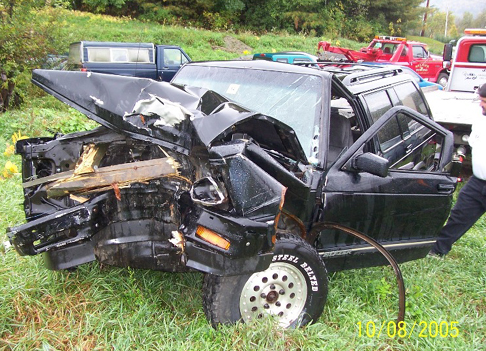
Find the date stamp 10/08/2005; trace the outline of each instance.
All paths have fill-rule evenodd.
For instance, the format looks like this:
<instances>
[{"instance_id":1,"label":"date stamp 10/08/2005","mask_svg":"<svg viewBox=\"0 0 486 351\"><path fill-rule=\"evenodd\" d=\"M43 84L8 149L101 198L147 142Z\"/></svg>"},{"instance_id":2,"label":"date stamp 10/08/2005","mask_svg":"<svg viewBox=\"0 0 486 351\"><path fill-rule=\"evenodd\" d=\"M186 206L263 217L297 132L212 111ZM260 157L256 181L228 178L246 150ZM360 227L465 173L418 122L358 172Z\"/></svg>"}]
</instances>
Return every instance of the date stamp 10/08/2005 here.
<instances>
[{"instance_id":1,"label":"date stamp 10/08/2005","mask_svg":"<svg viewBox=\"0 0 486 351\"><path fill-rule=\"evenodd\" d=\"M458 321L453 321L449 322L445 321L417 321L408 323L403 321L398 322L392 321L387 321L377 322L371 321L363 322L357 322L358 330L358 336L361 337L378 338L382 337L397 338L412 338L415 332L416 337L423 338L445 338L449 337L456 338L459 334Z\"/></svg>"}]
</instances>

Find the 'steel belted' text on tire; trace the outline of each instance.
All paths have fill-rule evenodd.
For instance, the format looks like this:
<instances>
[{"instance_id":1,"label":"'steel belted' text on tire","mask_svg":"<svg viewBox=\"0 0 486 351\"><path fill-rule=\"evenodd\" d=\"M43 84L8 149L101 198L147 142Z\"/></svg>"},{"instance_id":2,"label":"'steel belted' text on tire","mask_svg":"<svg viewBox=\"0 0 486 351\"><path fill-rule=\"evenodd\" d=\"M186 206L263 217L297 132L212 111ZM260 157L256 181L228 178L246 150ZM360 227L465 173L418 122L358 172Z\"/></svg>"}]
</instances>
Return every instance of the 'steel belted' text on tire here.
<instances>
[{"instance_id":1,"label":"'steel belted' text on tire","mask_svg":"<svg viewBox=\"0 0 486 351\"><path fill-rule=\"evenodd\" d=\"M328 286L327 272L323 262L314 248L299 237L281 233L276 241L273 259L269 267L264 271L246 275L222 277L209 274L205 275L203 287L203 305L206 316L215 327L219 324L231 324L240 320L247 321L264 317L270 315L277 319L280 326L287 328L299 327L316 321L321 314L327 298Z\"/></svg>"}]
</instances>

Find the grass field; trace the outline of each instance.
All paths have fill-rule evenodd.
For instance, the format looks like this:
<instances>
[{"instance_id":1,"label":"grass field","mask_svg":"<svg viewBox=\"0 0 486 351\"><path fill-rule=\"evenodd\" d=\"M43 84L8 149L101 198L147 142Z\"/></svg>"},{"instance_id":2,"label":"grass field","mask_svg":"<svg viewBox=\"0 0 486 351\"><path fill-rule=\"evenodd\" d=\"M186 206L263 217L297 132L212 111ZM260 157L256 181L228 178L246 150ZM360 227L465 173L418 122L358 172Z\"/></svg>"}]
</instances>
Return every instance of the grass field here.
<instances>
[{"instance_id":1,"label":"grass field","mask_svg":"<svg viewBox=\"0 0 486 351\"><path fill-rule=\"evenodd\" d=\"M23 222L21 175L6 172L0 183L0 350L290 350L486 350L486 218L482 218L454 248L450 255L441 260L429 258L401 265L407 291L406 326L394 330L398 301L395 278L390 266L342 272L331 275L329 297L323 315L315 324L296 330L281 330L268 321L251 324L241 324L213 329L206 320L202 308L201 287L202 275L197 273L181 274L114 268L92 263L84 265L72 272L53 272L45 268L41 257L19 257L12 248L6 248L6 228ZM229 35L240 40L255 52L275 50L303 50L311 52L320 38L307 38L302 36L213 33L187 28L164 27L122 19L64 12L63 27L67 43L81 39L146 41L182 45L194 59L223 59L237 57L245 53L224 51L225 37ZM20 170L20 157L4 153L14 132L31 137L91 128L94 124L81 115L66 108L52 98L39 93L19 111L13 111L0 115L0 172L5 171L4 165L10 160Z\"/></svg>"}]
</instances>

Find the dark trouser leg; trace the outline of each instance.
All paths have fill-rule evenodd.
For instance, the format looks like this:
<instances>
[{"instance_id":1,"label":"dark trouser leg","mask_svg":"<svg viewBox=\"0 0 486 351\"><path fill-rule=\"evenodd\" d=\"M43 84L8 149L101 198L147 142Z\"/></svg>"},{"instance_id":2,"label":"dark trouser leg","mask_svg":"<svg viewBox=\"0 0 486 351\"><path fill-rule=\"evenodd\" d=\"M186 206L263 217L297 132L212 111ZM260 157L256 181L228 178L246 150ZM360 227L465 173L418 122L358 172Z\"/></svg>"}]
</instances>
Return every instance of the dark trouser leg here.
<instances>
[{"instance_id":1,"label":"dark trouser leg","mask_svg":"<svg viewBox=\"0 0 486 351\"><path fill-rule=\"evenodd\" d=\"M442 229L432 250L437 253L446 255L451 249L452 245L470 229L486 210L486 182L472 176L465 186L461 190L455 205L446 224Z\"/></svg>"}]
</instances>

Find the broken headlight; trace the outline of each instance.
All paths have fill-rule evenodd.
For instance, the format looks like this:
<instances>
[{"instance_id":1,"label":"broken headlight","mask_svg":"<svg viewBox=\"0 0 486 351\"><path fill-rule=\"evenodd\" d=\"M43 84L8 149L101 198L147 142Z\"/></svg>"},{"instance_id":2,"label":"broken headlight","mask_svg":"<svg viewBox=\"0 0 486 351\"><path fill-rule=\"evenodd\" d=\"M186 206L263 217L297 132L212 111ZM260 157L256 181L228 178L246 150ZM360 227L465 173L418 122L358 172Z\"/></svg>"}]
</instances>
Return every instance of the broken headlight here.
<instances>
[{"instance_id":1,"label":"broken headlight","mask_svg":"<svg viewBox=\"0 0 486 351\"><path fill-rule=\"evenodd\" d=\"M194 202L202 205L209 206L213 206L222 204L226 199L225 195L216 182L210 177L206 177L196 181L193 185L190 192L191 198Z\"/></svg>"}]
</instances>

